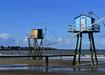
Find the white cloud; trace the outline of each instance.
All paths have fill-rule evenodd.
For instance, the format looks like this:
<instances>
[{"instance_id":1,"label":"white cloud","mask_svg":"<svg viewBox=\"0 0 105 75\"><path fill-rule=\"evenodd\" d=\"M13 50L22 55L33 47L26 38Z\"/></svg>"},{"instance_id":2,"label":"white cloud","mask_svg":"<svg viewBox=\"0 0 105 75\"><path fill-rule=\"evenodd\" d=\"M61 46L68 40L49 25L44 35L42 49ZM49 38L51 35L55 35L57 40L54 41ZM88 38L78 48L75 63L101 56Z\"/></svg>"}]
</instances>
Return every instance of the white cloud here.
<instances>
[{"instance_id":1,"label":"white cloud","mask_svg":"<svg viewBox=\"0 0 105 75\"><path fill-rule=\"evenodd\" d=\"M58 39L59 43L66 44L70 44L70 42L71 40L67 38L63 37L61 37Z\"/></svg>"},{"instance_id":2,"label":"white cloud","mask_svg":"<svg viewBox=\"0 0 105 75\"><path fill-rule=\"evenodd\" d=\"M62 42L63 40L63 38L61 37L57 39L59 40L57 41Z\"/></svg>"},{"instance_id":3,"label":"white cloud","mask_svg":"<svg viewBox=\"0 0 105 75\"><path fill-rule=\"evenodd\" d=\"M5 33L1 33L0 36L0 45L7 46L11 46L16 45L16 40L9 35L11 34Z\"/></svg>"},{"instance_id":4,"label":"white cloud","mask_svg":"<svg viewBox=\"0 0 105 75\"><path fill-rule=\"evenodd\" d=\"M8 39L10 36L10 35L6 33L2 33L1 35L0 33L0 38L4 39Z\"/></svg>"}]
</instances>

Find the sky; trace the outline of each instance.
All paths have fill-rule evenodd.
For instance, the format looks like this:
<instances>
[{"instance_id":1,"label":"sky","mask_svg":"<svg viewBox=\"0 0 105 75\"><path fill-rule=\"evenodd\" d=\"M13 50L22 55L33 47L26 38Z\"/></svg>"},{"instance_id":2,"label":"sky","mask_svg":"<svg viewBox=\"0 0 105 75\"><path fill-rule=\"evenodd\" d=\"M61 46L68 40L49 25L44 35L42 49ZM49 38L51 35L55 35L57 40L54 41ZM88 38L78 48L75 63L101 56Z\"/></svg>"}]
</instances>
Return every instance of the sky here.
<instances>
[{"instance_id":1,"label":"sky","mask_svg":"<svg viewBox=\"0 0 105 75\"><path fill-rule=\"evenodd\" d=\"M51 43L50 47L61 48L74 49L76 41L75 42L76 37L72 34L74 33L69 33L67 32L69 28L68 25L73 25L74 23L74 18L82 14L86 14L91 11L92 11L97 14L100 18L104 16L105 16L105 1L103 0L87 0L89 1L83 0L0 0L0 45L9 46L15 45L20 46L27 46L27 38L26 40L27 33L28 33L32 30L30 29L35 29L40 28L45 29L46 26L49 31L46 31L45 39L45 44L50 43ZM105 49L105 32L104 28L105 28L102 23L104 20L98 24L102 25L101 26L101 32L96 34L94 34L95 40L96 48L101 49ZM83 44L83 48L88 48L88 40L86 35L83 36L84 41ZM95 15L96 20L98 20L98 19ZM57 42L58 43L53 43L53 42Z\"/></svg>"}]
</instances>

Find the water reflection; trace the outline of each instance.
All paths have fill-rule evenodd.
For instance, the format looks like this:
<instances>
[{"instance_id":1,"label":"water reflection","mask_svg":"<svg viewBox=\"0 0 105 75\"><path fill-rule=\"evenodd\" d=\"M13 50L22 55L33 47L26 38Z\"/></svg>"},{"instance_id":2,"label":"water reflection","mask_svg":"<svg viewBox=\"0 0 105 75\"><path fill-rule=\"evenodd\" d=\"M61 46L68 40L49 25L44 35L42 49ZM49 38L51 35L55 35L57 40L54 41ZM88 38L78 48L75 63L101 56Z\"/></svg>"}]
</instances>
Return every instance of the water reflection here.
<instances>
[{"instance_id":1,"label":"water reflection","mask_svg":"<svg viewBox=\"0 0 105 75\"><path fill-rule=\"evenodd\" d=\"M21 64L23 65L19 64L10 64L12 65L8 64L1 64L0 67L0 71L4 71L13 70L25 70L23 71L27 70L25 71L29 70L34 71L38 71L45 72L46 70L46 66L42 65L41 66L39 65L31 65ZM66 72L80 71L104 71L105 73L105 68L99 67L101 68L91 67L73 67L67 66L69 67L65 66L49 66L48 68L48 72L64 72L68 73Z\"/></svg>"}]
</instances>

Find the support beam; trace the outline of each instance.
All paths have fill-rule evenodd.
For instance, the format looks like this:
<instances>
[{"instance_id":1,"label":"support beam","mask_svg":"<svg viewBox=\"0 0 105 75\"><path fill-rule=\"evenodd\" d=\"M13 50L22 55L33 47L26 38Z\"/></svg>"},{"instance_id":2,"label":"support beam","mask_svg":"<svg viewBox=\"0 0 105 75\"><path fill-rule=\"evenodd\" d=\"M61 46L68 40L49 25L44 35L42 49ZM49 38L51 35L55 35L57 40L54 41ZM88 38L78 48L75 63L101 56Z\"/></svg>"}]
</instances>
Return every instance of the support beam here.
<instances>
[{"instance_id":1,"label":"support beam","mask_svg":"<svg viewBox=\"0 0 105 75\"><path fill-rule=\"evenodd\" d=\"M80 62L81 52L82 40L82 33L79 34L80 39L79 40L79 51L78 60L78 64L80 64Z\"/></svg>"},{"instance_id":2,"label":"support beam","mask_svg":"<svg viewBox=\"0 0 105 75\"><path fill-rule=\"evenodd\" d=\"M94 66L94 62L93 53L92 45L92 41L90 33L88 33L89 39L90 50L91 60L91 65Z\"/></svg>"},{"instance_id":3,"label":"support beam","mask_svg":"<svg viewBox=\"0 0 105 75\"><path fill-rule=\"evenodd\" d=\"M87 32L88 35L88 38L89 38L89 49L90 49L90 54L91 54L91 65L94 66L95 63L96 63L96 65L98 65L98 60L97 60L97 53L96 54L95 43L94 42L93 32ZM76 54L74 55L74 59L73 59L73 65L76 65L77 54L78 55L78 61L77 61L77 64L80 64L80 59L81 59L82 35L83 33L81 32L80 34L77 34L76 48L75 48L75 52L74 53ZM95 59L94 58L95 58ZM95 61L94 61L95 60Z\"/></svg>"},{"instance_id":4,"label":"support beam","mask_svg":"<svg viewBox=\"0 0 105 75\"><path fill-rule=\"evenodd\" d=\"M29 48L31 49L29 49L28 54L32 56L32 55L37 56L35 55L39 56L41 57L33 57L34 60L39 59L39 60L42 59L41 54L42 52L40 48L43 46L43 39L30 38L28 38L28 44ZM33 49L30 48L31 47L32 44Z\"/></svg>"},{"instance_id":5,"label":"support beam","mask_svg":"<svg viewBox=\"0 0 105 75\"><path fill-rule=\"evenodd\" d=\"M78 48L79 36L79 34L77 34L77 38L75 51L74 53L75 53L73 61L73 65L77 64L76 63L76 59Z\"/></svg>"},{"instance_id":6,"label":"support beam","mask_svg":"<svg viewBox=\"0 0 105 75\"><path fill-rule=\"evenodd\" d=\"M92 42L93 44L92 43L93 49L93 54L95 58L96 65L98 66L98 63L96 50L94 40L93 33L91 33Z\"/></svg>"}]
</instances>

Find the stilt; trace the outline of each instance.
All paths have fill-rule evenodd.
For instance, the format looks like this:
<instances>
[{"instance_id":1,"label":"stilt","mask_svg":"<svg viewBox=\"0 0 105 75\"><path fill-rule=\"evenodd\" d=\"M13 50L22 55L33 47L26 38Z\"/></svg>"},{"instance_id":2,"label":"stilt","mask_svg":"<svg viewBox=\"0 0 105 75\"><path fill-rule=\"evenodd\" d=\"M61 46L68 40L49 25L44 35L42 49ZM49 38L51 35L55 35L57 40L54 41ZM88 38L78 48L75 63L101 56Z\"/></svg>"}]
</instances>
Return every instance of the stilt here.
<instances>
[{"instance_id":1,"label":"stilt","mask_svg":"<svg viewBox=\"0 0 105 75\"><path fill-rule=\"evenodd\" d=\"M40 48L42 48L42 46L43 42L42 44L43 40L42 38L39 42L38 39L34 39L34 46L33 55L35 55L40 56L36 58L35 56L33 59L41 59L41 55L42 53Z\"/></svg>"},{"instance_id":2,"label":"stilt","mask_svg":"<svg viewBox=\"0 0 105 75\"><path fill-rule=\"evenodd\" d=\"M79 40L79 51L78 60L78 64L80 64L80 62L81 52L82 40L82 33L79 34L80 39Z\"/></svg>"},{"instance_id":3,"label":"stilt","mask_svg":"<svg viewBox=\"0 0 105 75\"><path fill-rule=\"evenodd\" d=\"M28 37L28 48L29 46L28 52L28 56L30 56L30 39ZM30 57L27 58L30 59Z\"/></svg>"},{"instance_id":4,"label":"stilt","mask_svg":"<svg viewBox=\"0 0 105 75\"><path fill-rule=\"evenodd\" d=\"M28 55L34 56L33 59L41 59L42 52L41 49L43 45L43 41L44 37L43 38L43 33L42 29L32 29L31 33L28 37L28 44L29 48L32 47L32 49L30 49L28 53L30 54ZM35 57L35 56L39 56L40 57ZM31 47L31 45L32 45L32 46Z\"/></svg>"},{"instance_id":5,"label":"stilt","mask_svg":"<svg viewBox=\"0 0 105 75\"><path fill-rule=\"evenodd\" d=\"M98 65L98 60L97 60L97 53L96 53L95 44L94 43L93 33L92 32L87 32L89 38L89 49L90 49L90 55L91 55L91 65L94 66L95 63L96 63L96 65ZM82 32L77 35L77 43L76 43L76 48L74 53L75 53L75 55L73 60L73 65L76 65L77 54L78 55L78 60L77 63L78 65L81 64L80 60L81 60L82 35L83 33ZM96 58L94 59L94 58ZM94 61L94 60L96 60ZM94 62L96 62L94 63Z\"/></svg>"},{"instance_id":6,"label":"stilt","mask_svg":"<svg viewBox=\"0 0 105 75\"><path fill-rule=\"evenodd\" d=\"M88 33L89 39L90 50L91 60L91 65L94 65L93 54L92 46L92 42L90 33Z\"/></svg>"},{"instance_id":7,"label":"stilt","mask_svg":"<svg viewBox=\"0 0 105 75\"><path fill-rule=\"evenodd\" d=\"M96 66L98 66L98 63L96 50L94 40L93 33L91 33L92 42L93 48L93 54L95 58Z\"/></svg>"},{"instance_id":8,"label":"stilt","mask_svg":"<svg viewBox=\"0 0 105 75\"><path fill-rule=\"evenodd\" d=\"M78 49L77 51L78 48L79 36L77 33L77 38L75 51L74 53L75 53L73 61L73 65L77 64L76 63L76 59L77 53Z\"/></svg>"},{"instance_id":9,"label":"stilt","mask_svg":"<svg viewBox=\"0 0 105 75\"><path fill-rule=\"evenodd\" d=\"M70 25L68 32L76 34L77 37L76 42L76 47L74 53L75 53L73 61L73 65L76 65L76 63L79 64L81 64L80 60L81 62L81 52L82 48L81 50L82 46L82 34L88 34L89 43L89 47L91 58L91 65L94 66L95 64L98 65L97 54L96 52L94 40L93 33L99 33L100 31L100 25L96 24L99 22L95 23L95 20L90 13L89 11L89 14L84 15L86 14L82 14L74 18L74 24L72 25ZM78 55L78 59L77 57Z\"/></svg>"}]
</instances>

